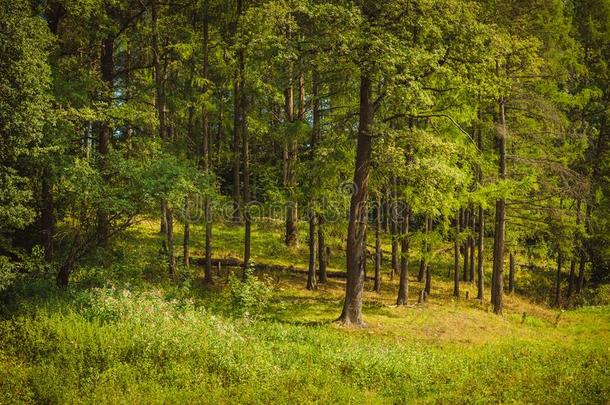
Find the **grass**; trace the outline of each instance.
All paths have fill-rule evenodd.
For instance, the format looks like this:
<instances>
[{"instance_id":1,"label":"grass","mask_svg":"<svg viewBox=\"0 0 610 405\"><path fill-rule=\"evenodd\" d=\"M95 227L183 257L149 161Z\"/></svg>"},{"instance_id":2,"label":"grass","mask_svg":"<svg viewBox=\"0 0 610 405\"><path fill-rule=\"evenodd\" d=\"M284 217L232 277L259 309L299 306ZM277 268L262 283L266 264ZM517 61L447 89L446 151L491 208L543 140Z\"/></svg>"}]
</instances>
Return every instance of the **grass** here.
<instances>
[{"instance_id":1,"label":"grass","mask_svg":"<svg viewBox=\"0 0 610 405\"><path fill-rule=\"evenodd\" d=\"M59 292L44 281L23 283L3 294L0 324L0 403L350 403L607 403L610 399L610 307L585 307L560 313L520 296L507 296L504 317L493 316L487 305L474 300L453 300L444 265L436 264L431 298L423 305L413 304L421 285L411 278L410 306L395 308L396 281L389 281L385 271L381 295L366 289L364 312L367 329L344 328L332 322L340 312L344 281L334 278L314 292L305 290L305 277L295 274L257 274L270 285L267 310L247 317L236 316L225 269L212 287L201 283L201 269L182 270L179 282L167 281L154 222L140 224L114 246L115 252L96 258L106 266L86 264L80 270L71 289ZM281 227L268 223L253 229L253 259L260 262L306 267L306 245L293 250L282 246ZM231 226L217 226L214 233L217 256L240 257L241 229ZM341 270L340 243L336 240L331 268ZM194 254L202 252L201 229L193 229Z\"/></svg>"}]
</instances>

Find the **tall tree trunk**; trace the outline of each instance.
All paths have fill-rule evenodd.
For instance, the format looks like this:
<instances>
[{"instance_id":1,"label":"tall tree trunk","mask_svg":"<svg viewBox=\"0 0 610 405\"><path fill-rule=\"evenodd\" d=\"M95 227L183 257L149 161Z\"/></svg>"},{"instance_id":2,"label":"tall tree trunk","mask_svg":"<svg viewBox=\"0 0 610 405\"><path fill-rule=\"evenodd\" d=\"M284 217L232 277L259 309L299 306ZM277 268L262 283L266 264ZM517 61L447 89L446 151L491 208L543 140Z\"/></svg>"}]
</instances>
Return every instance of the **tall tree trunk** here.
<instances>
[{"instance_id":1,"label":"tall tree trunk","mask_svg":"<svg viewBox=\"0 0 610 405\"><path fill-rule=\"evenodd\" d=\"M186 270L190 267L190 252L189 248L190 240L190 230L189 219L185 216L184 224L183 247L183 265ZM188 212L188 204L189 203L185 202L185 213Z\"/></svg>"},{"instance_id":2,"label":"tall tree trunk","mask_svg":"<svg viewBox=\"0 0 610 405\"><path fill-rule=\"evenodd\" d=\"M478 210L478 232L477 236L478 240L477 247L477 299L482 301L484 298L484 225L484 210L482 205L479 205ZM481 155L483 152L483 140L482 121L483 119L482 110L479 106L478 111L478 118L479 122L477 126L477 146ZM483 180L483 173L480 165L477 169L477 179L480 185Z\"/></svg>"},{"instance_id":3,"label":"tall tree trunk","mask_svg":"<svg viewBox=\"0 0 610 405\"><path fill-rule=\"evenodd\" d=\"M240 87L242 89L239 103L240 127L240 133L242 134L243 156L243 192L245 228L244 237L244 278L246 274L245 270L250 266L251 248L251 225L252 219L250 209L251 196L250 183L250 163L249 140L248 127L247 129L246 97L244 93L245 85L245 76L243 76L243 65Z\"/></svg>"},{"instance_id":4,"label":"tall tree trunk","mask_svg":"<svg viewBox=\"0 0 610 405\"><path fill-rule=\"evenodd\" d=\"M155 107L159 124L158 133L161 140L166 139L165 107L164 92L164 79L161 65L158 30L158 0L151 0L151 22L153 57L153 69L155 89ZM166 234L168 225L167 220L168 216L166 210L167 202L163 199L161 202L160 229L160 234Z\"/></svg>"},{"instance_id":5,"label":"tall tree trunk","mask_svg":"<svg viewBox=\"0 0 610 405\"><path fill-rule=\"evenodd\" d=\"M364 253L362 244L367 226L367 211L368 189L370 170L370 159L372 147L372 140L370 131L373 123L374 111L374 105L372 99L372 80L364 71L361 75L360 91L359 123L354 178L354 191L351 197L348 230L346 254L347 260L347 274L345 298L342 313L338 320L346 325L363 325L362 316L362 298L364 281L361 263Z\"/></svg>"},{"instance_id":6,"label":"tall tree trunk","mask_svg":"<svg viewBox=\"0 0 610 405\"><path fill-rule=\"evenodd\" d=\"M425 291L427 296L429 296L431 293L431 270L429 265L426 266L425 285Z\"/></svg>"},{"instance_id":7,"label":"tall tree trunk","mask_svg":"<svg viewBox=\"0 0 610 405\"><path fill-rule=\"evenodd\" d=\"M323 227L324 221L324 216L320 215L318 219L318 245L319 267L319 283L327 283L327 266L328 260L326 252L326 248L324 231Z\"/></svg>"},{"instance_id":8,"label":"tall tree trunk","mask_svg":"<svg viewBox=\"0 0 610 405\"><path fill-rule=\"evenodd\" d=\"M514 294L515 282L515 259L514 252L511 251L509 254L509 292L510 294Z\"/></svg>"},{"instance_id":9,"label":"tall tree trunk","mask_svg":"<svg viewBox=\"0 0 610 405\"><path fill-rule=\"evenodd\" d=\"M418 282L422 282L424 280L426 268L427 265L425 256L426 256L428 248L427 247L427 241L429 230L429 218L427 215L424 220L424 239L422 243L422 257L420 261L419 266L418 279L417 277Z\"/></svg>"},{"instance_id":10,"label":"tall tree trunk","mask_svg":"<svg viewBox=\"0 0 610 405\"><path fill-rule=\"evenodd\" d=\"M582 292L585 282L585 276L586 264L588 260L587 249L583 244L581 251L580 257L579 272L578 280L576 288L578 293ZM591 205L587 203L585 210L585 229L587 234L590 234L591 218L590 220L591 212Z\"/></svg>"},{"instance_id":11,"label":"tall tree trunk","mask_svg":"<svg viewBox=\"0 0 610 405\"><path fill-rule=\"evenodd\" d=\"M237 50L237 65L234 82L234 111L233 134L233 142L232 146L233 158L233 202L234 206L233 217L233 222L238 223L241 219L241 209L240 170L241 163L240 150L240 142L243 135L240 132L242 125L242 121L246 118L241 116L240 109L243 88L242 87L244 71L244 50L240 45ZM237 16L236 29L238 28L243 11L243 0L237 0ZM234 34L237 36L237 32Z\"/></svg>"},{"instance_id":12,"label":"tall tree trunk","mask_svg":"<svg viewBox=\"0 0 610 405\"><path fill-rule=\"evenodd\" d=\"M397 299L397 305L407 305L408 301L409 285L408 275L409 259L408 257L409 253L409 217L410 215L407 207L407 211L402 219L401 246L400 269L399 287Z\"/></svg>"},{"instance_id":13,"label":"tall tree trunk","mask_svg":"<svg viewBox=\"0 0 610 405\"><path fill-rule=\"evenodd\" d=\"M578 279L576 285L576 292L577 294L581 293L582 290L584 285L584 276L586 264L586 257L584 252L581 252L581 254L579 264L579 268Z\"/></svg>"},{"instance_id":14,"label":"tall tree trunk","mask_svg":"<svg viewBox=\"0 0 610 405\"><path fill-rule=\"evenodd\" d=\"M42 227L42 244L44 251L45 262L49 263L53 260L54 252L53 245L53 241L55 233L55 225L54 202L52 186L52 169L48 163L43 170L42 186L42 190L41 194L42 198L41 223Z\"/></svg>"},{"instance_id":15,"label":"tall tree trunk","mask_svg":"<svg viewBox=\"0 0 610 405\"><path fill-rule=\"evenodd\" d=\"M398 234L397 207L397 181L395 176L392 177L390 204L390 214L391 236L391 268L390 279L393 281L394 275L398 273Z\"/></svg>"},{"instance_id":16,"label":"tall tree trunk","mask_svg":"<svg viewBox=\"0 0 610 405\"><path fill-rule=\"evenodd\" d=\"M570 300L574 291L575 287L575 278L576 264L576 260L572 258L570 265L569 281L567 295L567 299Z\"/></svg>"},{"instance_id":17,"label":"tall tree trunk","mask_svg":"<svg viewBox=\"0 0 610 405\"><path fill-rule=\"evenodd\" d=\"M207 284L212 282L212 253L211 249L212 235L212 221L210 200L207 196L204 201L205 238L205 255L204 280ZM203 168L205 173L209 175L211 171L211 166L210 151L211 147L210 142L211 137L209 120L209 113L205 105L202 108L202 136ZM204 3L203 34L203 52L204 50L203 60L202 75L204 79L208 79L209 61L209 4L207 0ZM222 122L220 120L219 125L219 133L221 130ZM207 88L203 88L203 93L207 92Z\"/></svg>"},{"instance_id":18,"label":"tall tree trunk","mask_svg":"<svg viewBox=\"0 0 610 405\"><path fill-rule=\"evenodd\" d=\"M298 243L298 233L297 222L298 222L296 201L294 199L296 160L296 140L294 134L290 134L285 141L284 150L284 175L285 179L284 184L289 196L286 209L285 236L285 244L288 246L296 246ZM285 109L286 121L291 124L295 122L294 107L294 92L292 82L290 78L290 83L285 90ZM301 92L301 86L299 86L299 92ZM292 69L289 74L292 75Z\"/></svg>"},{"instance_id":19,"label":"tall tree trunk","mask_svg":"<svg viewBox=\"0 0 610 405\"><path fill-rule=\"evenodd\" d=\"M496 200L496 217L494 241L493 281L493 298L494 313L498 314L502 314L503 306L503 279L504 261L505 239L505 228L506 202L503 197ZM505 115L505 102L503 96L499 101L499 115L500 121L497 132L498 140L498 145L500 157L499 162L499 175L501 180L506 179L506 143L507 133Z\"/></svg>"},{"instance_id":20,"label":"tall tree trunk","mask_svg":"<svg viewBox=\"0 0 610 405\"><path fill-rule=\"evenodd\" d=\"M382 255L381 240L382 214L382 207L380 197L377 197L376 216L375 241L375 263L374 286L374 291L380 294L381 284L381 265Z\"/></svg>"},{"instance_id":21,"label":"tall tree trunk","mask_svg":"<svg viewBox=\"0 0 610 405\"><path fill-rule=\"evenodd\" d=\"M465 282L469 281L469 249L470 245L468 236L463 243L463 275L462 280ZM470 211L467 207L463 211L463 216L462 229L468 231L468 226L470 219Z\"/></svg>"},{"instance_id":22,"label":"tall tree trunk","mask_svg":"<svg viewBox=\"0 0 610 405\"><path fill-rule=\"evenodd\" d=\"M479 206L478 211L478 224L477 263L477 299L484 300L484 210L482 206Z\"/></svg>"},{"instance_id":23,"label":"tall tree trunk","mask_svg":"<svg viewBox=\"0 0 610 405\"><path fill-rule=\"evenodd\" d=\"M174 248L173 221L173 210L168 204L166 207L167 225L166 236L167 240L168 258L168 268L169 275L172 279L175 274L176 265L175 261Z\"/></svg>"},{"instance_id":24,"label":"tall tree trunk","mask_svg":"<svg viewBox=\"0 0 610 405\"><path fill-rule=\"evenodd\" d=\"M557 262L557 270L555 283L554 294L553 306L558 308L561 304L561 273L563 262L563 255L560 253L558 253Z\"/></svg>"},{"instance_id":25,"label":"tall tree trunk","mask_svg":"<svg viewBox=\"0 0 610 405\"><path fill-rule=\"evenodd\" d=\"M108 104L110 105L112 97L113 87L114 61L114 37L108 36L102 41L101 64L101 68L102 78L108 88ZM109 151L109 147L112 130L106 122L101 122L99 128L98 148L99 158L99 167L105 182L109 180L106 172L107 168L107 155ZM97 214L97 237L99 246L107 246L108 242L109 228L109 218L108 213L104 207L98 207Z\"/></svg>"},{"instance_id":26,"label":"tall tree trunk","mask_svg":"<svg viewBox=\"0 0 610 405\"><path fill-rule=\"evenodd\" d=\"M311 290L317 288L316 272L318 232L317 231L317 214L315 211L315 202L313 198L310 201L309 224L309 262L307 288ZM317 71L314 67L312 74L312 106L313 124L310 141L311 147L311 153L310 160L314 165L317 158L317 146L319 139L320 123L319 98L319 76ZM313 189L315 185L313 177L310 181L310 187ZM304 100L300 99L300 109L304 109ZM299 93L304 98L304 89ZM305 85L301 79L301 86Z\"/></svg>"},{"instance_id":27,"label":"tall tree trunk","mask_svg":"<svg viewBox=\"0 0 610 405\"><path fill-rule=\"evenodd\" d=\"M460 259L459 244L459 236L461 231L460 228L460 215L458 214L455 219L456 235L455 233L454 244L454 281L453 296L458 299L460 295L459 282Z\"/></svg>"},{"instance_id":28,"label":"tall tree trunk","mask_svg":"<svg viewBox=\"0 0 610 405\"><path fill-rule=\"evenodd\" d=\"M309 260L308 273L307 284L306 288L309 290L313 290L317 289L316 270L316 262L317 242L316 221L316 217L311 212L309 215Z\"/></svg>"},{"instance_id":29,"label":"tall tree trunk","mask_svg":"<svg viewBox=\"0 0 610 405\"><path fill-rule=\"evenodd\" d=\"M469 282L473 283L475 280L475 250L476 246L475 239L474 235L476 234L475 223L475 215L474 208L471 206L469 209L470 215L470 219L469 228L471 233L468 238L469 248L469 255L470 253L469 262Z\"/></svg>"}]
</instances>

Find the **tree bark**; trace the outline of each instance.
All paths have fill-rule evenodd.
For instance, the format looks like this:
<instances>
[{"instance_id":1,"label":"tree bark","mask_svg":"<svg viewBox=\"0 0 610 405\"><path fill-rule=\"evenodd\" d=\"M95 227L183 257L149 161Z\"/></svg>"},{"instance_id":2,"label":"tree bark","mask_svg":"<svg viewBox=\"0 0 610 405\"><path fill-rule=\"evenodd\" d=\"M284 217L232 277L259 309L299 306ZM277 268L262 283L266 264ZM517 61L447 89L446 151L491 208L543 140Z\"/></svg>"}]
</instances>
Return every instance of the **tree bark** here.
<instances>
[{"instance_id":1,"label":"tree bark","mask_svg":"<svg viewBox=\"0 0 610 405\"><path fill-rule=\"evenodd\" d=\"M242 92L239 104L239 114L241 118L240 123L240 131L242 135L243 153L243 192L245 228L244 237L244 278L246 274L245 270L250 266L251 248L251 225L252 219L250 209L251 196L250 183L250 163L249 138L248 129L246 123L246 119L247 115L246 110L246 98L243 92L245 87L244 82L244 78L243 75L241 84Z\"/></svg>"},{"instance_id":2,"label":"tree bark","mask_svg":"<svg viewBox=\"0 0 610 405\"><path fill-rule=\"evenodd\" d=\"M364 254L363 243L367 225L367 210L368 188L370 169L370 159L372 147L372 140L370 131L373 123L374 107L372 100L372 80L364 71L361 75L360 92L359 123L354 176L354 191L351 197L348 230L346 254L347 258L347 278L343 310L338 320L347 325L363 326L362 315L362 300L364 277L362 270L361 263Z\"/></svg>"},{"instance_id":3,"label":"tree bark","mask_svg":"<svg viewBox=\"0 0 610 405\"><path fill-rule=\"evenodd\" d=\"M314 214L310 212L309 219L309 262L308 271L307 286L306 286L308 290L313 290L317 289L316 270L317 235L316 228L316 219Z\"/></svg>"},{"instance_id":4,"label":"tree bark","mask_svg":"<svg viewBox=\"0 0 610 405\"><path fill-rule=\"evenodd\" d=\"M553 306L558 308L561 304L561 273L563 262L563 255L560 253L558 253L557 264L557 271L556 275L555 286Z\"/></svg>"},{"instance_id":5,"label":"tree bark","mask_svg":"<svg viewBox=\"0 0 610 405\"><path fill-rule=\"evenodd\" d=\"M459 245L460 223L460 215L458 214L455 219L456 235L455 233L454 244L454 280L453 295L457 300L460 295L459 281L460 259Z\"/></svg>"},{"instance_id":6,"label":"tree bark","mask_svg":"<svg viewBox=\"0 0 610 405\"><path fill-rule=\"evenodd\" d=\"M409 251L409 217L410 215L408 211L407 211L402 219L402 231L400 236L401 242L400 272L398 296L397 299L397 305L408 305L409 283L408 277L409 257L408 259Z\"/></svg>"},{"instance_id":7,"label":"tree bark","mask_svg":"<svg viewBox=\"0 0 610 405\"><path fill-rule=\"evenodd\" d=\"M238 223L241 219L241 209L240 168L241 164L240 149L240 143L242 136L240 132L244 118L241 115L240 107L242 95L242 88L244 72L244 50L240 45L237 50L237 67L235 72L234 85L234 105L233 140L232 148L233 156L233 166L232 170L233 184L233 202L234 206L233 217L233 222ZM236 30L237 30L243 13L243 0L237 0L237 15ZM235 34L237 39L237 31Z\"/></svg>"},{"instance_id":8,"label":"tree bark","mask_svg":"<svg viewBox=\"0 0 610 405\"><path fill-rule=\"evenodd\" d=\"M429 265L427 265L426 268L425 284L425 288L426 296L429 296L431 293L431 270Z\"/></svg>"},{"instance_id":9,"label":"tree bark","mask_svg":"<svg viewBox=\"0 0 610 405\"><path fill-rule=\"evenodd\" d=\"M473 283L475 280L475 250L476 246L475 239L474 235L476 234L475 223L475 216L474 207L469 207L470 215L470 219L469 228L471 233L468 238L469 248L469 255L470 253L469 262L469 282Z\"/></svg>"},{"instance_id":10,"label":"tree bark","mask_svg":"<svg viewBox=\"0 0 610 405\"><path fill-rule=\"evenodd\" d=\"M374 286L374 291L380 294L381 284L381 267L382 253L381 240L382 214L382 207L379 195L377 198L376 215L375 242L375 263Z\"/></svg>"},{"instance_id":11,"label":"tree bark","mask_svg":"<svg viewBox=\"0 0 610 405\"><path fill-rule=\"evenodd\" d=\"M212 249L211 245L212 239L212 221L210 200L206 197L204 200L205 239L205 254L204 281L207 283L212 283L212 264L211 260L212 254ZM210 156L211 144L211 138L209 113L205 105L202 108L202 136L203 168L205 173L209 175L211 171L211 160ZM203 49L204 53L202 71L202 76L206 79L208 78L209 62L209 4L207 0L204 3L203 34ZM221 131L222 122L220 119L219 124L219 131ZM204 94L208 88L204 88Z\"/></svg>"},{"instance_id":12,"label":"tree bark","mask_svg":"<svg viewBox=\"0 0 610 405\"><path fill-rule=\"evenodd\" d=\"M397 189L396 178L394 175L392 178L390 206L390 214L391 236L391 247L392 251L391 258L391 268L390 279L393 280L395 274L398 273L398 241L397 204Z\"/></svg>"},{"instance_id":13,"label":"tree bark","mask_svg":"<svg viewBox=\"0 0 610 405\"><path fill-rule=\"evenodd\" d=\"M496 200L496 217L494 241L493 281L493 291L492 296L494 311L497 314L502 314L503 306L503 281L504 259L506 202L503 197ZM507 136L505 114L505 102L503 96L499 101L499 113L500 121L497 132L498 140L498 145L500 157L499 162L499 175L501 180L506 179L506 140Z\"/></svg>"},{"instance_id":14,"label":"tree bark","mask_svg":"<svg viewBox=\"0 0 610 405\"><path fill-rule=\"evenodd\" d=\"M318 239L317 224L317 214L315 211L315 201L312 197L310 201L309 224L309 262L307 288L312 290L317 288L316 270L317 256L317 243ZM320 125L319 96L319 77L315 67L312 74L312 91L313 103L312 108L313 124L310 141L311 147L311 154L310 159L314 165L317 158L317 146L319 138ZM304 110L304 99L300 99L300 109ZM312 177L310 184L312 190L315 186L315 181ZM301 98L304 98L304 90L300 91ZM301 87L304 86L303 80L301 80Z\"/></svg>"},{"instance_id":15,"label":"tree bark","mask_svg":"<svg viewBox=\"0 0 610 405\"><path fill-rule=\"evenodd\" d=\"M168 270L170 278L173 278L175 274L176 265L175 261L174 248L173 221L173 210L168 204L166 207L167 228L166 232L168 255Z\"/></svg>"},{"instance_id":16,"label":"tree bark","mask_svg":"<svg viewBox=\"0 0 610 405\"><path fill-rule=\"evenodd\" d=\"M52 171L50 166L48 163L43 170L42 186L42 190L41 194L42 198L41 223L42 227L42 244L44 251L45 262L49 263L53 260L54 254L54 246L53 241L55 233L55 223L54 202L52 186Z\"/></svg>"},{"instance_id":17,"label":"tree bark","mask_svg":"<svg viewBox=\"0 0 610 405\"><path fill-rule=\"evenodd\" d=\"M511 251L509 254L509 292L510 294L514 294L515 282L515 261L514 252Z\"/></svg>"},{"instance_id":18,"label":"tree bark","mask_svg":"<svg viewBox=\"0 0 610 405\"><path fill-rule=\"evenodd\" d=\"M189 248L190 242L190 225L188 215L188 201L185 197L184 214L185 212L184 224L183 247L183 265L185 269L188 269L190 265L190 252Z\"/></svg>"},{"instance_id":19,"label":"tree bark","mask_svg":"<svg viewBox=\"0 0 610 405\"><path fill-rule=\"evenodd\" d=\"M319 283L327 283L327 269L328 257L327 259L325 240L323 225L324 223L324 216L320 215L318 219L318 245L319 267Z\"/></svg>"},{"instance_id":20,"label":"tree bark","mask_svg":"<svg viewBox=\"0 0 610 405\"><path fill-rule=\"evenodd\" d=\"M297 142L293 133L285 140L284 151L284 185L287 191L289 197L286 209L285 232L285 244L288 246L296 246L298 243L298 230L297 225L298 221L296 201L294 201L295 176L296 157ZM294 93L291 78L290 83L285 90L285 109L286 121L291 124L295 123L294 106ZM301 86L299 86L299 92L301 92ZM293 70L290 70L290 76Z\"/></svg>"},{"instance_id":21,"label":"tree bark","mask_svg":"<svg viewBox=\"0 0 610 405\"><path fill-rule=\"evenodd\" d=\"M477 250L478 248L477 257L477 299L484 300L484 211L482 206L479 206L478 221L478 239Z\"/></svg>"},{"instance_id":22,"label":"tree bark","mask_svg":"<svg viewBox=\"0 0 610 405\"><path fill-rule=\"evenodd\" d=\"M478 240L477 245L477 299L482 301L484 297L484 226L485 222L484 217L484 210L482 205L479 205L478 210L478 232L477 236ZM483 115L481 107L479 105L477 114L479 122L477 126L477 145L479 153L483 154L483 134L482 127ZM483 180L483 173L481 167L477 166L477 179L480 185ZM479 97L479 103L480 101L480 95Z\"/></svg>"},{"instance_id":23,"label":"tree bark","mask_svg":"<svg viewBox=\"0 0 610 405\"><path fill-rule=\"evenodd\" d=\"M575 288L575 280L576 260L572 258L570 265L569 281L567 295L567 300L571 299L573 293Z\"/></svg>"},{"instance_id":24,"label":"tree bark","mask_svg":"<svg viewBox=\"0 0 610 405\"><path fill-rule=\"evenodd\" d=\"M579 268L578 279L576 285L576 292L577 294L581 293L584 286L584 276L586 264L586 257L584 252L582 252L581 255L579 263Z\"/></svg>"},{"instance_id":25,"label":"tree bark","mask_svg":"<svg viewBox=\"0 0 610 405\"><path fill-rule=\"evenodd\" d=\"M424 239L422 243L422 257L420 261L419 266L418 279L417 277L418 282L422 282L425 277L426 267L427 265L425 257L427 253L428 248L427 247L427 239L429 231L429 219L427 215L424 220Z\"/></svg>"},{"instance_id":26,"label":"tree bark","mask_svg":"<svg viewBox=\"0 0 610 405\"><path fill-rule=\"evenodd\" d=\"M108 104L111 103L113 88L114 58L114 38L109 35L102 41L101 52L101 67L102 79L108 88ZM112 130L106 122L101 122L99 128L98 146L99 160L99 168L105 182L109 180L106 173L107 167L107 155L109 151L109 147ZM109 218L108 213L104 207L98 207L97 214L97 232L98 244L101 246L107 246L108 242L109 228Z\"/></svg>"},{"instance_id":27,"label":"tree bark","mask_svg":"<svg viewBox=\"0 0 610 405\"><path fill-rule=\"evenodd\" d=\"M470 245L468 236L463 243L463 275L462 280L465 282L469 281L469 249ZM468 231L468 225L470 221L470 210L466 207L463 211L463 218L462 229Z\"/></svg>"}]
</instances>

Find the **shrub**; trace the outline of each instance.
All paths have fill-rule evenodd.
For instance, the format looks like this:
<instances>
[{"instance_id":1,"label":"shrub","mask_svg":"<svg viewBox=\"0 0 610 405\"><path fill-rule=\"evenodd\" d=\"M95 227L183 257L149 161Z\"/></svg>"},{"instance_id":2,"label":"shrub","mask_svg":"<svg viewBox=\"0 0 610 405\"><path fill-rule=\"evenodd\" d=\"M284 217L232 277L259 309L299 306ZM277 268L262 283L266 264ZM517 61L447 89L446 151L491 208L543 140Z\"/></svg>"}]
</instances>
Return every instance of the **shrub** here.
<instances>
[{"instance_id":1,"label":"shrub","mask_svg":"<svg viewBox=\"0 0 610 405\"><path fill-rule=\"evenodd\" d=\"M265 279L261 280L253 275L252 268L247 268L244 281L233 274L229 275L229 290L231 301L232 311L237 315L245 317L257 317L261 315L268 306L271 294L271 290L269 281Z\"/></svg>"}]
</instances>

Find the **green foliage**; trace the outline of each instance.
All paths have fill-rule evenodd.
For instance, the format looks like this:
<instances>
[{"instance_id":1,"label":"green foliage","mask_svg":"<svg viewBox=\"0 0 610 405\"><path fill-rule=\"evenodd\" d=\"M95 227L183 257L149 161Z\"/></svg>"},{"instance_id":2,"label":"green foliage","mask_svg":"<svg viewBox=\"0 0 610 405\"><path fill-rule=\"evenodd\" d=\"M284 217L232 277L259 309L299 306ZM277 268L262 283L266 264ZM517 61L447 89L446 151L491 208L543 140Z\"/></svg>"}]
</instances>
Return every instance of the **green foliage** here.
<instances>
[{"instance_id":1,"label":"green foliage","mask_svg":"<svg viewBox=\"0 0 610 405\"><path fill-rule=\"evenodd\" d=\"M31 15L28 2L21 0L14 1L4 0L0 3L0 52L3 56L0 61L0 230L3 233L12 228L23 228L34 220L35 214L32 198L34 193L33 185L28 177L32 170L31 166L42 153L40 146L43 127L48 118L49 100L47 92L50 80L50 71L47 59L47 53L51 41L44 22L41 18Z\"/></svg>"},{"instance_id":2,"label":"green foliage","mask_svg":"<svg viewBox=\"0 0 610 405\"><path fill-rule=\"evenodd\" d=\"M260 279L254 275L252 268L245 269L245 279L241 279L232 272L229 277L229 293L233 312L237 315L249 318L254 318L263 315L268 306L271 292L270 284L268 279Z\"/></svg>"}]
</instances>

